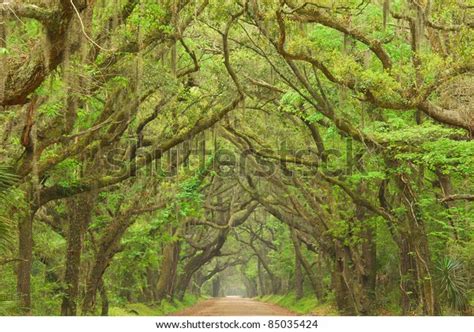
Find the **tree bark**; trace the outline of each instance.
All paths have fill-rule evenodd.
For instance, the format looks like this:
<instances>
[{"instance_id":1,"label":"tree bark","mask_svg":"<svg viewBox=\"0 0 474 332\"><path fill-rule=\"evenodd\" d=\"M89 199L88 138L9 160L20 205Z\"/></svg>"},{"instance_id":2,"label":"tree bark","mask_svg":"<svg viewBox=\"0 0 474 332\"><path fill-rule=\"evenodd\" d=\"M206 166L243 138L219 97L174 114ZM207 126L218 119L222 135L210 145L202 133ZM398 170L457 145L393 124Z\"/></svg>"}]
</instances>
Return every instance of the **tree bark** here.
<instances>
[{"instance_id":1,"label":"tree bark","mask_svg":"<svg viewBox=\"0 0 474 332\"><path fill-rule=\"evenodd\" d=\"M302 271L302 265L295 248L295 270L294 279L295 295L297 300L303 298L304 294L303 284L304 280L304 277Z\"/></svg>"},{"instance_id":2,"label":"tree bark","mask_svg":"<svg viewBox=\"0 0 474 332\"><path fill-rule=\"evenodd\" d=\"M104 278L102 278L99 285L99 290L101 301L101 316L108 316L109 308L109 302L108 298L107 293L103 279Z\"/></svg>"},{"instance_id":3,"label":"tree bark","mask_svg":"<svg viewBox=\"0 0 474 332\"><path fill-rule=\"evenodd\" d=\"M244 266L241 266L241 272L243 280L246 290L246 296L250 298L256 297L258 295L257 288L257 279L255 278L250 278L246 275L244 270Z\"/></svg>"},{"instance_id":4,"label":"tree bark","mask_svg":"<svg viewBox=\"0 0 474 332\"><path fill-rule=\"evenodd\" d=\"M179 300L183 299L185 292L194 273L200 268L209 262L220 253L220 250L224 244L226 240L229 229L224 230L220 231L215 241L201 253L191 258L189 262L184 266L183 272L178 279L176 290L176 296Z\"/></svg>"},{"instance_id":5,"label":"tree bark","mask_svg":"<svg viewBox=\"0 0 474 332\"><path fill-rule=\"evenodd\" d=\"M295 232L292 230L292 239L295 251L295 253L298 258L298 260L304 269L310 281L311 285L318 300L322 301L324 297L324 289L321 278L313 273L310 263L307 260L303 255L301 251L300 242Z\"/></svg>"},{"instance_id":6,"label":"tree bark","mask_svg":"<svg viewBox=\"0 0 474 332\"><path fill-rule=\"evenodd\" d=\"M402 239L402 242L399 247L400 253L399 263L400 267L400 279L401 301L402 314L407 315L412 314L416 308L418 304L418 296L419 291L416 285L417 276L416 275L416 261L411 253L413 252L407 239L409 235L405 234Z\"/></svg>"},{"instance_id":7,"label":"tree bark","mask_svg":"<svg viewBox=\"0 0 474 332\"><path fill-rule=\"evenodd\" d=\"M150 266L149 265L146 269L146 280L147 284L143 296L146 302L151 302L149 303L156 301L157 297L157 284L159 276L157 270Z\"/></svg>"},{"instance_id":8,"label":"tree bark","mask_svg":"<svg viewBox=\"0 0 474 332\"><path fill-rule=\"evenodd\" d=\"M263 274L260 260L258 258L257 260L257 269L258 283L258 287L259 295L262 296L267 294L267 293L263 276Z\"/></svg>"},{"instance_id":9,"label":"tree bark","mask_svg":"<svg viewBox=\"0 0 474 332\"><path fill-rule=\"evenodd\" d=\"M23 315L30 315L32 310L31 295L31 276L33 253L33 232L32 228L33 224L34 213L29 209L19 222L18 226L19 236L19 261L17 269L17 290L20 309Z\"/></svg>"},{"instance_id":10,"label":"tree bark","mask_svg":"<svg viewBox=\"0 0 474 332\"><path fill-rule=\"evenodd\" d=\"M364 315L370 315L372 312L375 304L376 294L376 278L377 274L376 255L376 243L374 237L374 230L368 224L362 232L363 243L362 244L362 261L363 271L361 277L361 284L363 295L361 302L361 313Z\"/></svg>"},{"instance_id":11,"label":"tree bark","mask_svg":"<svg viewBox=\"0 0 474 332\"><path fill-rule=\"evenodd\" d=\"M332 276L332 286L334 290L335 294L336 304L338 309L341 314L346 315L353 315L357 314L357 310L354 307L353 301L351 299L352 296L346 282L345 274L346 272L346 259L343 251L339 248L336 249L336 254L334 258L334 266Z\"/></svg>"},{"instance_id":12,"label":"tree bark","mask_svg":"<svg viewBox=\"0 0 474 332\"><path fill-rule=\"evenodd\" d=\"M180 245L178 241L173 241L173 242L166 244L163 253L163 260L160 269L160 273L157 285L156 298L154 299L158 302L168 297L172 297L176 281L177 269L179 261L179 257Z\"/></svg>"},{"instance_id":13,"label":"tree bark","mask_svg":"<svg viewBox=\"0 0 474 332\"><path fill-rule=\"evenodd\" d=\"M360 313L363 315L371 315L375 304L376 288L376 275L377 271L376 258L377 249L375 239L375 230L370 224L366 222L366 209L357 204L355 214L357 220L361 226L360 237L362 239L362 243L360 246L361 257L354 257L351 259L359 261L355 263L360 264L360 268L355 270L358 272L360 281L360 288L361 290L359 295L360 309ZM367 189L367 185L364 182L359 185L359 191L361 194Z\"/></svg>"},{"instance_id":14,"label":"tree bark","mask_svg":"<svg viewBox=\"0 0 474 332\"><path fill-rule=\"evenodd\" d=\"M61 308L61 315L66 316L73 316L77 315L77 299L79 288L81 257L84 237L92 218L93 202L95 198L91 193L85 193L69 199L66 203L69 211L69 220L67 240L66 269L64 279L65 288Z\"/></svg>"},{"instance_id":15,"label":"tree bark","mask_svg":"<svg viewBox=\"0 0 474 332\"><path fill-rule=\"evenodd\" d=\"M432 266L430 250L423 218L414 192L405 174L400 174L396 179L397 186L400 191L402 199L407 210L406 225L409 231L407 238L410 249L409 255L414 257L416 273L416 282L419 286L419 301L421 304L424 315L440 315L440 307L433 283Z\"/></svg>"},{"instance_id":16,"label":"tree bark","mask_svg":"<svg viewBox=\"0 0 474 332\"><path fill-rule=\"evenodd\" d=\"M221 293L221 282L219 274L212 279L212 297L220 297Z\"/></svg>"},{"instance_id":17,"label":"tree bark","mask_svg":"<svg viewBox=\"0 0 474 332\"><path fill-rule=\"evenodd\" d=\"M128 228L134 221L126 217L122 218L118 218L104 230L103 235L99 242L93 265L86 282L85 293L82 305L82 315L87 315L92 313L95 308L97 291L99 287L100 281L103 275L115 254L121 250L120 244L120 240L122 236Z\"/></svg>"}]
</instances>

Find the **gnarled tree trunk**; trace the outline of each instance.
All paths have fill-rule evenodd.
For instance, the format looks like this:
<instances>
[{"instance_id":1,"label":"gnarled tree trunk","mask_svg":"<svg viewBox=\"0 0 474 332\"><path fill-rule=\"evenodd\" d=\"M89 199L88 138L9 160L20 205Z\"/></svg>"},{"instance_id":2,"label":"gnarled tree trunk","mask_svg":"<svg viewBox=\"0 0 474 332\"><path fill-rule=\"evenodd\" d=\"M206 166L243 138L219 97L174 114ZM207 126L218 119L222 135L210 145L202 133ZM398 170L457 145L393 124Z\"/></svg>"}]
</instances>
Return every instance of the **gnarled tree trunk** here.
<instances>
[{"instance_id":1,"label":"gnarled tree trunk","mask_svg":"<svg viewBox=\"0 0 474 332\"><path fill-rule=\"evenodd\" d=\"M33 222L34 214L30 209L22 218L19 222L18 226L19 236L19 261L17 269L17 290L21 312L26 315L31 314L31 277L33 253Z\"/></svg>"},{"instance_id":2,"label":"gnarled tree trunk","mask_svg":"<svg viewBox=\"0 0 474 332\"><path fill-rule=\"evenodd\" d=\"M324 297L324 289L321 278L313 273L310 263L307 260L303 255L301 251L300 242L296 235L295 231L292 231L292 239L295 251L295 255L297 256L298 260L304 269L313 289L316 296L319 301L322 301Z\"/></svg>"},{"instance_id":3,"label":"gnarled tree trunk","mask_svg":"<svg viewBox=\"0 0 474 332\"><path fill-rule=\"evenodd\" d=\"M154 299L158 302L162 300L167 297L172 297L176 281L177 267L178 267L179 259L180 243L177 241L173 241L173 242L166 244L163 251L163 260L160 268L159 277L157 284L156 298Z\"/></svg>"},{"instance_id":4,"label":"gnarled tree trunk","mask_svg":"<svg viewBox=\"0 0 474 332\"><path fill-rule=\"evenodd\" d=\"M81 257L84 237L91 220L95 196L90 193L85 193L69 199L66 203L69 211L67 242L66 267L64 279L65 288L61 308L61 315L66 316L75 316L77 313L77 299L79 288Z\"/></svg>"},{"instance_id":5,"label":"gnarled tree trunk","mask_svg":"<svg viewBox=\"0 0 474 332\"><path fill-rule=\"evenodd\" d=\"M93 265L86 282L85 293L82 305L82 315L86 315L90 314L94 311L96 302L96 296L103 275L115 254L121 250L120 243L120 239L128 228L133 222L133 220L126 216L122 218L118 218L104 230L103 235L99 242Z\"/></svg>"}]
</instances>

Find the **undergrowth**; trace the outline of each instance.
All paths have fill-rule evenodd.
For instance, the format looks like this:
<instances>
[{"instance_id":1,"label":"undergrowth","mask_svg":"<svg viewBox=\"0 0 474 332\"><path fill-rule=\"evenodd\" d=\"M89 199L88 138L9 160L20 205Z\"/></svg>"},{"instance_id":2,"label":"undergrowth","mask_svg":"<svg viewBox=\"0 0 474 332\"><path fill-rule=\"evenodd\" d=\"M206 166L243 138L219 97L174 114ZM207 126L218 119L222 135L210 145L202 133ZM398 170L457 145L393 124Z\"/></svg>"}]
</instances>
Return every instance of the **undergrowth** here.
<instances>
[{"instance_id":1,"label":"undergrowth","mask_svg":"<svg viewBox=\"0 0 474 332\"><path fill-rule=\"evenodd\" d=\"M326 303L322 304L313 296L306 296L302 298L297 300L295 293L291 292L284 295L268 295L259 297L256 299L263 302L272 303L278 305L294 312L298 314L307 315L338 315L337 310L331 305Z\"/></svg>"},{"instance_id":2,"label":"undergrowth","mask_svg":"<svg viewBox=\"0 0 474 332\"><path fill-rule=\"evenodd\" d=\"M188 294L184 296L182 301L175 300L172 302L168 300L163 300L160 304L150 305L142 303L133 303L127 304L122 307L111 307L109 311L109 316L162 316L171 314L177 312L195 304L201 299L193 295Z\"/></svg>"}]
</instances>

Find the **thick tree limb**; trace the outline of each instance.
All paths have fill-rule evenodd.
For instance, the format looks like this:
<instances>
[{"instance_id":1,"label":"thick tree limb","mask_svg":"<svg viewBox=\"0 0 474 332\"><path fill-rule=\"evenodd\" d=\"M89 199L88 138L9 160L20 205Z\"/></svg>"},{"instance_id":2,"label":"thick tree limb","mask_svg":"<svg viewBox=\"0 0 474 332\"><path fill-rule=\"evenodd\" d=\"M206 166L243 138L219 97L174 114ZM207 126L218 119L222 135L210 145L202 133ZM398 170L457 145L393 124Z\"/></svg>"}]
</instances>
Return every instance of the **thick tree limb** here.
<instances>
[{"instance_id":1,"label":"thick tree limb","mask_svg":"<svg viewBox=\"0 0 474 332\"><path fill-rule=\"evenodd\" d=\"M452 194L454 195L449 195L444 197L440 199L440 202L444 202L460 200L470 201L474 201L474 194Z\"/></svg>"},{"instance_id":2,"label":"thick tree limb","mask_svg":"<svg viewBox=\"0 0 474 332\"><path fill-rule=\"evenodd\" d=\"M32 4L25 4L14 1L0 4L0 11L20 18L29 18L34 19L46 25L49 25L51 20L55 14L55 12L51 10Z\"/></svg>"},{"instance_id":3,"label":"thick tree limb","mask_svg":"<svg viewBox=\"0 0 474 332\"><path fill-rule=\"evenodd\" d=\"M328 27L332 28L352 37L366 45L376 56L381 62L385 70L389 70L392 66L392 62L390 57L383 47L381 42L377 40L371 39L360 31L354 28L348 26L336 17L325 14L323 11L314 7L305 8L304 7L295 10L289 17L295 21L304 22L318 23ZM291 6L290 7L294 8L294 6L290 4L290 1L284 1Z\"/></svg>"}]
</instances>

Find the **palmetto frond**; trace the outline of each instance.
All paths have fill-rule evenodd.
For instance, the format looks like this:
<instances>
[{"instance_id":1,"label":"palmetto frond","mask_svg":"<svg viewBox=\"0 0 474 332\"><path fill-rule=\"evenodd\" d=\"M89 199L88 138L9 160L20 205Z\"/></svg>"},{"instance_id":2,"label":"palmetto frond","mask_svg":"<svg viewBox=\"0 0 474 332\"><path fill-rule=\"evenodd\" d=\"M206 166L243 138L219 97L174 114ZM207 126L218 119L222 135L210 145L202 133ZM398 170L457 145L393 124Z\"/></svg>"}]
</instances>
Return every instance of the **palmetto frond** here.
<instances>
[{"instance_id":1,"label":"palmetto frond","mask_svg":"<svg viewBox=\"0 0 474 332\"><path fill-rule=\"evenodd\" d=\"M15 174L12 173L9 168L4 166L0 165L0 208L5 207L5 195L12 186L17 182L18 178ZM0 253L6 251L12 244L14 236L13 235L13 225L12 221L7 218L0 216Z\"/></svg>"},{"instance_id":2,"label":"palmetto frond","mask_svg":"<svg viewBox=\"0 0 474 332\"><path fill-rule=\"evenodd\" d=\"M0 254L6 251L12 246L14 237L13 234L13 225L12 221L6 218L0 216Z\"/></svg>"},{"instance_id":3,"label":"palmetto frond","mask_svg":"<svg viewBox=\"0 0 474 332\"><path fill-rule=\"evenodd\" d=\"M6 191L10 188L17 182L18 178L13 172L11 172L10 168L2 165L0 165L0 199L2 199Z\"/></svg>"},{"instance_id":4,"label":"palmetto frond","mask_svg":"<svg viewBox=\"0 0 474 332\"><path fill-rule=\"evenodd\" d=\"M467 279L464 272L462 263L450 257L446 257L438 264L439 277L439 281L441 288L441 295L452 308L456 310L463 311L469 306L467 291L469 287Z\"/></svg>"}]
</instances>

